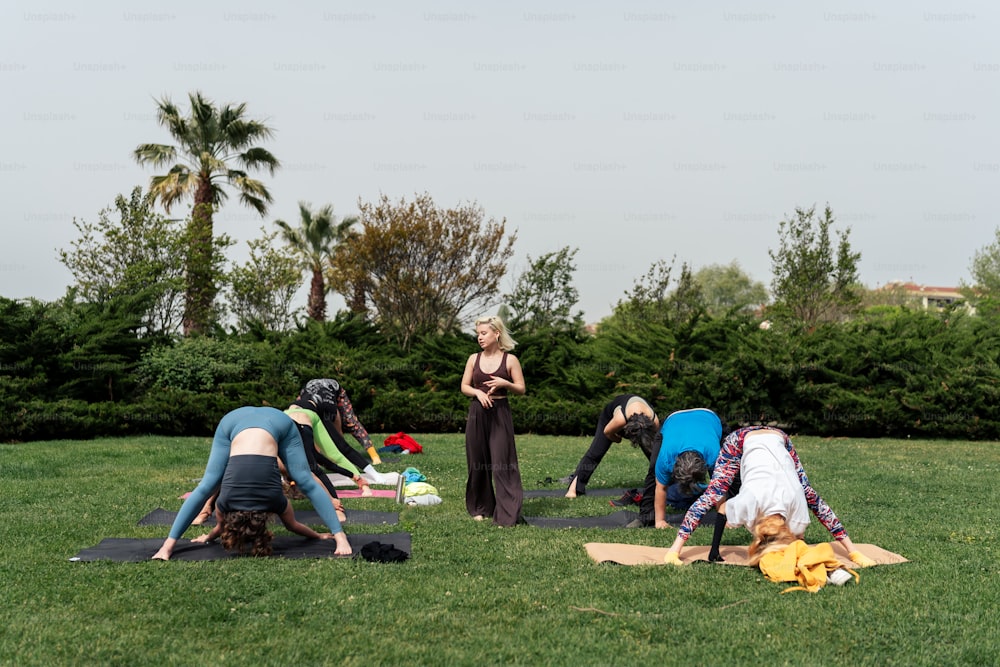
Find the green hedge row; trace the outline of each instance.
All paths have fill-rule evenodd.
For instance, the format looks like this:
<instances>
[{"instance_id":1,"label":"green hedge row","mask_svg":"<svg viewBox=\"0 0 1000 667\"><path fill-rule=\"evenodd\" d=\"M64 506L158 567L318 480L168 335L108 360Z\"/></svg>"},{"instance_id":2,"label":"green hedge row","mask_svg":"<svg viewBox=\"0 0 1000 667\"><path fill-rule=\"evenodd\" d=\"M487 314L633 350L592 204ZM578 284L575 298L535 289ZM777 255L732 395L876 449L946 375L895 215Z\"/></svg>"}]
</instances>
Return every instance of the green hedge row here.
<instances>
[{"instance_id":1,"label":"green hedge row","mask_svg":"<svg viewBox=\"0 0 1000 667\"><path fill-rule=\"evenodd\" d=\"M553 330L521 335L516 352L524 369L529 394L511 399L516 427L520 432L589 436L602 406L617 393L633 392L647 397L661 414L698 405L716 409L728 424L773 423L797 433L827 436L957 437L1000 440L1000 328L996 319L880 307L850 321L806 330L792 323L777 323L765 330L751 317L695 318L677 325L607 319L595 335ZM477 349L472 335L443 335L420 341L406 354L385 342L373 327L345 316L291 333L224 334L176 341L146 340L118 319L105 317L106 331L96 322L67 315L66 305L0 301L0 439L4 442L135 434L209 435L223 412L244 404L286 406L307 378L336 377L345 385L364 424L374 432L455 432L463 429L468 400L458 392L467 356Z\"/></svg>"}]
</instances>

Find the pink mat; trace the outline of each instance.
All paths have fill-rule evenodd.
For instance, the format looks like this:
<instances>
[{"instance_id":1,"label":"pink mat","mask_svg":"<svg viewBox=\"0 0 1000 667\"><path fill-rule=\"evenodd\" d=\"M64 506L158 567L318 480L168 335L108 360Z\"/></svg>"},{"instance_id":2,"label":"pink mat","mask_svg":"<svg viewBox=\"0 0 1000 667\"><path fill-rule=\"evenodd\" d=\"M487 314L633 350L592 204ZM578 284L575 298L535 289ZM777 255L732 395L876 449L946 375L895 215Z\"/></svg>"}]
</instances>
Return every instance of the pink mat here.
<instances>
[{"instance_id":1,"label":"pink mat","mask_svg":"<svg viewBox=\"0 0 1000 667\"><path fill-rule=\"evenodd\" d=\"M395 498L395 491L391 489L374 489L373 487L371 496L363 496L361 489L338 489L337 492L339 498L361 498L366 497L389 498Z\"/></svg>"}]
</instances>

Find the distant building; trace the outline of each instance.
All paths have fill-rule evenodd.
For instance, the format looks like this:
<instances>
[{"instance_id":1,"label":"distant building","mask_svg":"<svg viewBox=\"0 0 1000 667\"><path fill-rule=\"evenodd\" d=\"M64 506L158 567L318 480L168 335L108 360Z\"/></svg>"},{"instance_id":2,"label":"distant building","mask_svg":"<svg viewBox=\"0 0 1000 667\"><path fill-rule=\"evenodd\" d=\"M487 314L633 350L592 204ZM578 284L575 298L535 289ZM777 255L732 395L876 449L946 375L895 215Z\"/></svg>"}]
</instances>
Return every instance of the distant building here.
<instances>
[{"instance_id":1,"label":"distant building","mask_svg":"<svg viewBox=\"0 0 1000 667\"><path fill-rule=\"evenodd\" d=\"M920 285L912 282L894 281L885 285L881 290L901 292L921 306L924 310L940 310L957 303L965 303L965 297L957 287L928 286Z\"/></svg>"}]
</instances>

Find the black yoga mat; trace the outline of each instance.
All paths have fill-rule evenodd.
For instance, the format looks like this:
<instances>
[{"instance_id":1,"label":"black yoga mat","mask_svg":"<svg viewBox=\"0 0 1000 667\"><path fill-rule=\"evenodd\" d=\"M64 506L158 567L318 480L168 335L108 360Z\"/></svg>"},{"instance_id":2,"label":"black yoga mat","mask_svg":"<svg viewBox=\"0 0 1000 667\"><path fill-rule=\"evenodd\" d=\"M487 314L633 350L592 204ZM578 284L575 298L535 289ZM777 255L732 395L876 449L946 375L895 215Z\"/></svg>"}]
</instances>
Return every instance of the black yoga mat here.
<instances>
[{"instance_id":1,"label":"black yoga mat","mask_svg":"<svg viewBox=\"0 0 1000 667\"><path fill-rule=\"evenodd\" d=\"M598 516L580 517L525 517L525 521L530 525L541 528L591 528L614 529L623 528L631 521L639 518L639 513L626 510L621 510L611 514ZM684 514L675 514L665 516L668 523L676 529L683 520ZM705 515L699 526L714 526L716 512L710 512Z\"/></svg>"},{"instance_id":2,"label":"black yoga mat","mask_svg":"<svg viewBox=\"0 0 1000 667\"><path fill-rule=\"evenodd\" d=\"M561 497L565 495L568 487L561 487L553 489L525 489L522 496L526 498L541 497ZM612 496L621 497L627 490L623 488L586 488L584 496Z\"/></svg>"},{"instance_id":3,"label":"black yoga mat","mask_svg":"<svg viewBox=\"0 0 1000 667\"><path fill-rule=\"evenodd\" d=\"M87 562L105 560L120 562L138 562L150 559L163 543L163 538L105 538L98 545L81 550L71 561ZM273 549L272 558L298 559L303 558L348 558L348 556L335 556L336 544L334 540L312 540L294 535L276 535L272 543ZM226 552L220 544L194 544L187 540L179 540L170 560L200 561L228 559L237 557ZM365 545L374 542L388 544L411 555L411 537L408 532L379 534L348 534L348 539L353 549L353 555L358 555Z\"/></svg>"},{"instance_id":4,"label":"black yoga mat","mask_svg":"<svg viewBox=\"0 0 1000 667\"><path fill-rule=\"evenodd\" d=\"M351 525L355 524L376 525L396 525L399 521L399 514L394 512L385 512L345 509L346 519L345 524ZM171 525L176 517L177 513L158 508L139 520L138 525ZM313 510L295 510L295 518L303 524L312 525L324 525L318 514ZM215 526L214 516L201 525L210 526ZM275 520L280 526L280 520Z\"/></svg>"}]
</instances>

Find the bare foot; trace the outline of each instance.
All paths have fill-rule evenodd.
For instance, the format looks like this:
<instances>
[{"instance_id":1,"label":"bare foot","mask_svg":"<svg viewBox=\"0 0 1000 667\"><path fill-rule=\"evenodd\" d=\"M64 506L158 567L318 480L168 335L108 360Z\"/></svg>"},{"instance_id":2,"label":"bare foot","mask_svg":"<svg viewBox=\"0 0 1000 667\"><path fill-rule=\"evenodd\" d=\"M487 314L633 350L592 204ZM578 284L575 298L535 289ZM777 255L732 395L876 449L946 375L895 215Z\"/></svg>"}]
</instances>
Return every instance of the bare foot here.
<instances>
[{"instance_id":1,"label":"bare foot","mask_svg":"<svg viewBox=\"0 0 1000 667\"><path fill-rule=\"evenodd\" d=\"M575 476L569 487L564 497L569 498L576 498L577 496L576 490L577 486L577 480Z\"/></svg>"},{"instance_id":2,"label":"bare foot","mask_svg":"<svg viewBox=\"0 0 1000 667\"><path fill-rule=\"evenodd\" d=\"M481 515L476 515L472 517L475 521L483 521L485 520L485 516Z\"/></svg>"},{"instance_id":3,"label":"bare foot","mask_svg":"<svg viewBox=\"0 0 1000 667\"><path fill-rule=\"evenodd\" d=\"M157 560L169 560L172 554L173 547L176 541L168 538L165 542L151 558Z\"/></svg>"},{"instance_id":4,"label":"bare foot","mask_svg":"<svg viewBox=\"0 0 1000 667\"><path fill-rule=\"evenodd\" d=\"M340 556L352 555L353 550L346 536L342 531L334 535L334 539L336 543L337 547L334 554Z\"/></svg>"}]
</instances>

